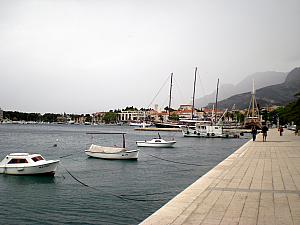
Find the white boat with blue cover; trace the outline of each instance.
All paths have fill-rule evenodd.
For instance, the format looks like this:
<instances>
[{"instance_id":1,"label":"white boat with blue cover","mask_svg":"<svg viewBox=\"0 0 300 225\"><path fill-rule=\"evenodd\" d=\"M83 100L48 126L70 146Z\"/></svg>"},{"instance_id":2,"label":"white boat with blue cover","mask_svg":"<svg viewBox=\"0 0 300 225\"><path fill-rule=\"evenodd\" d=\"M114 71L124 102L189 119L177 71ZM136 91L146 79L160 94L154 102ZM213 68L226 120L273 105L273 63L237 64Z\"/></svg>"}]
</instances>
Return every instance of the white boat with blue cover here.
<instances>
[{"instance_id":1,"label":"white boat with blue cover","mask_svg":"<svg viewBox=\"0 0 300 225\"><path fill-rule=\"evenodd\" d=\"M18 153L12 153L8 155L0 162L0 173L4 174L15 175L48 175L52 176L54 175L60 160L45 160L40 154Z\"/></svg>"}]
</instances>

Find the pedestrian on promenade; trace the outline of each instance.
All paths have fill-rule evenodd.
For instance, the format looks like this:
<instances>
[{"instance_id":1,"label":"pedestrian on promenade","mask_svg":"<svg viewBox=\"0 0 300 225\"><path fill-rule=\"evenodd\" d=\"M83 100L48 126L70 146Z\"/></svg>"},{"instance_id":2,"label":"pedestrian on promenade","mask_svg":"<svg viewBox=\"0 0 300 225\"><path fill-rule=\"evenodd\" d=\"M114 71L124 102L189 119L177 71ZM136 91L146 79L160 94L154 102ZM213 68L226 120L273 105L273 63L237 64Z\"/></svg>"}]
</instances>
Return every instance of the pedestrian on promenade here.
<instances>
[{"instance_id":1,"label":"pedestrian on promenade","mask_svg":"<svg viewBox=\"0 0 300 225\"><path fill-rule=\"evenodd\" d=\"M280 134L281 137L283 135L283 131L284 131L282 126L281 125L278 129L278 130Z\"/></svg>"},{"instance_id":2,"label":"pedestrian on promenade","mask_svg":"<svg viewBox=\"0 0 300 225\"><path fill-rule=\"evenodd\" d=\"M253 140L254 142L256 140L257 130L255 126L253 126L251 131Z\"/></svg>"},{"instance_id":3,"label":"pedestrian on promenade","mask_svg":"<svg viewBox=\"0 0 300 225\"><path fill-rule=\"evenodd\" d=\"M268 128L265 124L262 128L263 142L265 142L267 138L267 136Z\"/></svg>"},{"instance_id":4,"label":"pedestrian on promenade","mask_svg":"<svg viewBox=\"0 0 300 225\"><path fill-rule=\"evenodd\" d=\"M295 133L295 137L297 135L299 135L299 125L296 125Z\"/></svg>"}]
</instances>

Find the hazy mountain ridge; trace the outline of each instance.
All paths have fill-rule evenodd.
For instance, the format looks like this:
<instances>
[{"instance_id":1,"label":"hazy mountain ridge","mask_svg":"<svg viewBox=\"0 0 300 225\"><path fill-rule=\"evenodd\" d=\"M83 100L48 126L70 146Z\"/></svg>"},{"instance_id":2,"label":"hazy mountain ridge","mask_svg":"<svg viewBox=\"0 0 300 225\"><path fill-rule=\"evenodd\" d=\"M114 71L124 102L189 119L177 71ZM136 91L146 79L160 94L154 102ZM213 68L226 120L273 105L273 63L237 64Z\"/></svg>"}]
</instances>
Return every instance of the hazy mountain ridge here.
<instances>
[{"instance_id":1,"label":"hazy mountain ridge","mask_svg":"<svg viewBox=\"0 0 300 225\"><path fill-rule=\"evenodd\" d=\"M272 71L268 71L266 72L259 72L249 75L237 84L236 85L230 84L222 84L219 89L219 100L223 100L228 98L234 95L247 92L252 90L252 82L253 78L255 81L255 85L256 89L259 89L267 86L279 84L285 81L287 74L288 73ZM199 108L205 106L210 103L215 101L216 92L214 90L214 92L201 98L195 100L195 105Z\"/></svg>"},{"instance_id":2,"label":"hazy mountain ridge","mask_svg":"<svg viewBox=\"0 0 300 225\"><path fill-rule=\"evenodd\" d=\"M297 67L290 72L283 83L269 86L261 88L256 90L256 97L258 104L262 107L273 105L285 105L292 101L296 100L295 94L300 92L300 67ZM219 102L218 103L218 108L226 108L231 109L235 103L237 109L243 109L248 107L251 97L251 92L245 92L247 93L242 93L228 98ZM207 106L211 108L212 103Z\"/></svg>"}]
</instances>

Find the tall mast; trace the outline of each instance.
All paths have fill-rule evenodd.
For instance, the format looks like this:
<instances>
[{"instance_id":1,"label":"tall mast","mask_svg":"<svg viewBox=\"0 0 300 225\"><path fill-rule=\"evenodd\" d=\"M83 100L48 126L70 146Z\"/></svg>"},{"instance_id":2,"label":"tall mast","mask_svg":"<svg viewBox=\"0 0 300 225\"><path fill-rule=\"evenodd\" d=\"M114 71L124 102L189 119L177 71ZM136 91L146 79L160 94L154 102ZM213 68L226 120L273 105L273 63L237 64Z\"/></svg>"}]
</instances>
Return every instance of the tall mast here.
<instances>
[{"instance_id":1,"label":"tall mast","mask_svg":"<svg viewBox=\"0 0 300 225\"><path fill-rule=\"evenodd\" d=\"M255 85L254 80L253 78L253 82L252 97L252 117L256 116L255 115Z\"/></svg>"},{"instance_id":2,"label":"tall mast","mask_svg":"<svg viewBox=\"0 0 300 225\"><path fill-rule=\"evenodd\" d=\"M169 106L168 111L170 117L171 100L172 95L171 97L172 94L172 87L173 77L173 73L171 73L170 89L169 98L170 96L169 101Z\"/></svg>"},{"instance_id":3,"label":"tall mast","mask_svg":"<svg viewBox=\"0 0 300 225\"><path fill-rule=\"evenodd\" d=\"M122 136L123 142L122 140L123 144L122 142L123 145L123 148L127 147L125 145L125 134L123 132Z\"/></svg>"},{"instance_id":4,"label":"tall mast","mask_svg":"<svg viewBox=\"0 0 300 225\"><path fill-rule=\"evenodd\" d=\"M195 96L196 82L197 68L198 67L195 67L194 82L193 92L192 107L192 118L191 118L193 121L194 113L194 102Z\"/></svg>"},{"instance_id":5,"label":"tall mast","mask_svg":"<svg viewBox=\"0 0 300 225\"><path fill-rule=\"evenodd\" d=\"M219 83L219 79L218 77L217 86L216 93L216 97L215 112L215 124L217 121L217 107L218 97Z\"/></svg>"}]
</instances>

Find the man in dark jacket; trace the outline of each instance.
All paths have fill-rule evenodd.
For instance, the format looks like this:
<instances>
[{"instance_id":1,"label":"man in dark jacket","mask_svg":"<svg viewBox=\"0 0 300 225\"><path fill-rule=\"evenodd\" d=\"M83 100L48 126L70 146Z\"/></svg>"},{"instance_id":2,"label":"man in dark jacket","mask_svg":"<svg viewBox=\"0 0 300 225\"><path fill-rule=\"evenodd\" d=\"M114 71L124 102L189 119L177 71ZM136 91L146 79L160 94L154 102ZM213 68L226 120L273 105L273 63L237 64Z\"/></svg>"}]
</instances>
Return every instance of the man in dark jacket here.
<instances>
[{"instance_id":1,"label":"man in dark jacket","mask_svg":"<svg viewBox=\"0 0 300 225\"><path fill-rule=\"evenodd\" d=\"M265 125L264 124L262 128L263 142L265 142L267 137L268 127Z\"/></svg>"},{"instance_id":2,"label":"man in dark jacket","mask_svg":"<svg viewBox=\"0 0 300 225\"><path fill-rule=\"evenodd\" d=\"M251 130L253 141L255 141L256 140L257 130L255 126L253 126Z\"/></svg>"}]
</instances>

